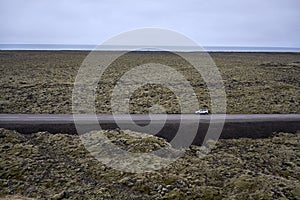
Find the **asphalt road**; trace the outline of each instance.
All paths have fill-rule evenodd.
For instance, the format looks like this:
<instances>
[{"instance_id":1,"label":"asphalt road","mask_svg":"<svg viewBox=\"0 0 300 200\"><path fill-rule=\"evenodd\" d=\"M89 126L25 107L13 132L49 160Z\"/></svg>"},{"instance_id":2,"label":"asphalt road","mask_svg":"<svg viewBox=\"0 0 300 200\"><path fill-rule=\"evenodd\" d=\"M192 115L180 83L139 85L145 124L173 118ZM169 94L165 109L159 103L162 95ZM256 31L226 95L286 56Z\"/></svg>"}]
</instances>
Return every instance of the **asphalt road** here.
<instances>
[{"instance_id":1,"label":"asphalt road","mask_svg":"<svg viewBox=\"0 0 300 200\"><path fill-rule=\"evenodd\" d=\"M123 114L116 115L104 114L98 114L96 116L99 122L108 123L114 123L114 119L126 122L132 120L136 122L149 122L150 118L154 122L158 122L167 119L169 123L177 123L182 120L187 121L197 121L205 123L206 122L218 122L223 120L227 123L228 122L241 122L239 123L248 122L279 122L298 121L300 124L300 114L217 114L209 115L187 114L152 114L148 115L142 114L133 114L129 115ZM59 124L70 123L74 122L74 116L71 114L0 114L0 124L18 123L31 124L47 123L52 124ZM95 115L80 114L75 116L76 119L82 121L90 121L95 118Z\"/></svg>"},{"instance_id":2,"label":"asphalt road","mask_svg":"<svg viewBox=\"0 0 300 200\"><path fill-rule=\"evenodd\" d=\"M300 114L220 114L208 115L186 114L170 114L166 115L158 114L145 115L141 114L127 115L111 115L107 114L91 115L54 114L0 114L0 128L4 128L14 130L24 134L28 134L43 131L47 131L51 133L57 133L80 134L95 130L99 130L99 123L102 129L114 129L118 128L131 130L150 134L154 134L159 137L165 138L167 141L171 141L177 133L179 125L183 125L185 133L184 138L189 136L193 131L189 130L198 122L198 128L197 133L194 137L193 144L197 145L201 145L207 133L208 128L212 125L213 131L211 136L214 137L214 133L218 133L218 128L221 122L221 133L220 138L228 139L229 138L262 138L271 136L275 132L281 132L294 133L300 130ZM150 122L151 118L151 126L147 126ZM74 120L79 123L75 125Z\"/></svg>"}]
</instances>

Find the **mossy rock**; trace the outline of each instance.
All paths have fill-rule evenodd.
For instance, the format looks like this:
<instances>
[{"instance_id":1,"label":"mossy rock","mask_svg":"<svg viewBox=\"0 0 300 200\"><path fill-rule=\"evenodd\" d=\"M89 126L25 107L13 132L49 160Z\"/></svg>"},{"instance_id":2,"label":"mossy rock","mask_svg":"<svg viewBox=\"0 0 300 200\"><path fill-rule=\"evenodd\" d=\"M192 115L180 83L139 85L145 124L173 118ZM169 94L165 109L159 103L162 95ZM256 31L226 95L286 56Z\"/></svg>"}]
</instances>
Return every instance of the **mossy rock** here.
<instances>
[{"instance_id":1,"label":"mossy rock","mask_svg":"<svg viewBox=\"0 0 300 200\"><path fill-rule=\"evenodd\" d=\"M259 139L237 139L219 140L213 150L203 157L198 153L204 151L202 147L191 146L182 157L164 168L155 171L136 174L115 170L96 160L85 148L78 135L56 134L54 135L46 132L42 132L25 135L10 130L0 129L0 156L0 196L15 194L38 199L64 198L68 199L195 199L299 199L299 168L300 164L299 151L300 131L294 134L286 133L274 134L271 138ZM101 131L101 134L106 135L111 142L123 141L115 144L126 150L136 152L146 152L155 150L162 147L171 147L169 143L160 138L126 130Z\"/></svg>"}]
</instances>

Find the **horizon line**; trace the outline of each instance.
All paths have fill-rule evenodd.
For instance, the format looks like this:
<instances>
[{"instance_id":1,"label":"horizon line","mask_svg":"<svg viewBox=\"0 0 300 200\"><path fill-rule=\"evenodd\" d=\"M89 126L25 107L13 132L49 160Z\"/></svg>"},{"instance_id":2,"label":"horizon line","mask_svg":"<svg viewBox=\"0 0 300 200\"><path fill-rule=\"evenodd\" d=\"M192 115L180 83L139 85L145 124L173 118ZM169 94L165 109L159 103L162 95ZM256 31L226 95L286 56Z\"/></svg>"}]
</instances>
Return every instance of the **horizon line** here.
<instances>
[{"instance_id":1,"label":"horizon line","mask_svg":"<svg viewBox=\"0 0 300 200\"><path fill-rule=\"evenodd\" d=\"M173 47L171 46L178 47L222 47L241 48L300 48L300 46L279 46L281 45L275 46L264 46L246 45L201 45L203 46L198 45L192 46L174 45L151 45L155 47L158 46L162 46ZM116 46L134 46L132 47L141 46L147 46L152 47L149 45L110 45L92 44L86 44L80 43L76 44L60 43L0 43L0 45L56 45L75 46Z\"/></svg>"},{"instance_id":2,"label":"horizon line","mask_svg":"<svg viewBox=\"0 0 300 200\"><path fill-rule=\"evenodd\" d=\"M29 50L35 51L41 50L48 51L64 51L62 50L69 51L77 51L75 50L82 51L125 51L158 52L163 51L186 52L276 52L293 53L300 52L300 47L286 47L264 46L192 46L158 45L106 45L79 44L0 44L0 50L26 50L31 51Z\"/></svg>"}]
</instances>

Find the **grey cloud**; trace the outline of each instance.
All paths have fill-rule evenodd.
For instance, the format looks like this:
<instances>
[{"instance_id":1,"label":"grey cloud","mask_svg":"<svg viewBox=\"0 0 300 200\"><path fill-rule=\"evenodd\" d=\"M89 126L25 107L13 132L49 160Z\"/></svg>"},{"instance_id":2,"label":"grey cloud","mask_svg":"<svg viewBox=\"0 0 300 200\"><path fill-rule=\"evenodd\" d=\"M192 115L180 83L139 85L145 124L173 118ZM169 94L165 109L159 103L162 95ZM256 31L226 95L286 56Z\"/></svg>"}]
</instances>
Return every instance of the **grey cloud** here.
<instances>
[{"instance_id":1,"label":"grey cloud","mask_svg":"<svg viewBox=\"0 0 300 200\"><path fill-rule=\"evenodd\" d=\"M172 29L180 32L192 38L201 45L238 46L300 46L299 34L300 4L298 0L229 0L225 1L221 0L204 1L200 0L181 1L177 0L157 0L147 1L129 0L125 1L121 0L62 0L58 1L50 0L1 0L0 5L0 43L53 43L76 44L98 44L121 32L143 27L155 27Z\"/></svg>"}]
</instances>

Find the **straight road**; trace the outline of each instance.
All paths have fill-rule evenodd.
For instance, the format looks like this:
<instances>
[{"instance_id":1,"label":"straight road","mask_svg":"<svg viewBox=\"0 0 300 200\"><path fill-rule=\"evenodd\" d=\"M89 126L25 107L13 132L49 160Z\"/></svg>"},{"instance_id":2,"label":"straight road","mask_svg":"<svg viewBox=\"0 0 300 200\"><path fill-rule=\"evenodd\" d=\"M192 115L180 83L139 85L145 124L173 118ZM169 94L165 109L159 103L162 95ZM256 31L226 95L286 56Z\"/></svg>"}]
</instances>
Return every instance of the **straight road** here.
<instances>
[{"instance_id":1,"label":"straight road","mask_svg":"<svg viewBox=\"0 0 300 200\"><path fill-rule=\"evenodd\" d=\"M233 138L263 138L271 136L275 132L281 132L294 133L300 130L300 114L220 114L208 115L186 114L157 114L145 115L141 114L125 115L111 115L107 114L91 115L79 114L81 115L63 114L0 114L0 128L15 130L24 134L28 134L43 131L47 131L51 133L55 133L82 134L93 130L106 129L114 129L118 128L131 130L155 135L166 139L167 141L171 141L177 133L179 126L183 125L186 136L193 133L189 130L198 122L198 128L196 136L194 137L193 144L197 145L201 145L210 126L217 134L220 123L225 123L221 125L221 133L220 138L228 139ZM151 122L151 127L147 125ZM78 130L78 123L80 125ZM76 120L76 126L74 122Z\"/></svg>"},{"instance_id":2,"label":"straight road","mask_svg":"<svg viewBox=\"0 0 300 200\"><path fill-rule=\"evenodd\" d=\"M208 122L216 122L220 121L225 120L226 123L235 122L243 123L250 122L279 122L298 121L300 124L300 114L217 114L209 115L187 114L152 114L148 115L144 114L130 114L132 115L124 114L113 115L107 114L100 114L96 115L80 114L74 116L71 114L0 114L0 124L7 124L12 123L23 124L38 124L42 123L57 124L71 123L74 122L74 118L80 121L90 121L96 117L100 123L114 123L115 120L127 122L132 120L136 122L149 122L150 118L154 122L159 122L167 119L169 123L177 123L182 120L187 121L198 121L203 123Z\"/></svg>"}]
</instances>

